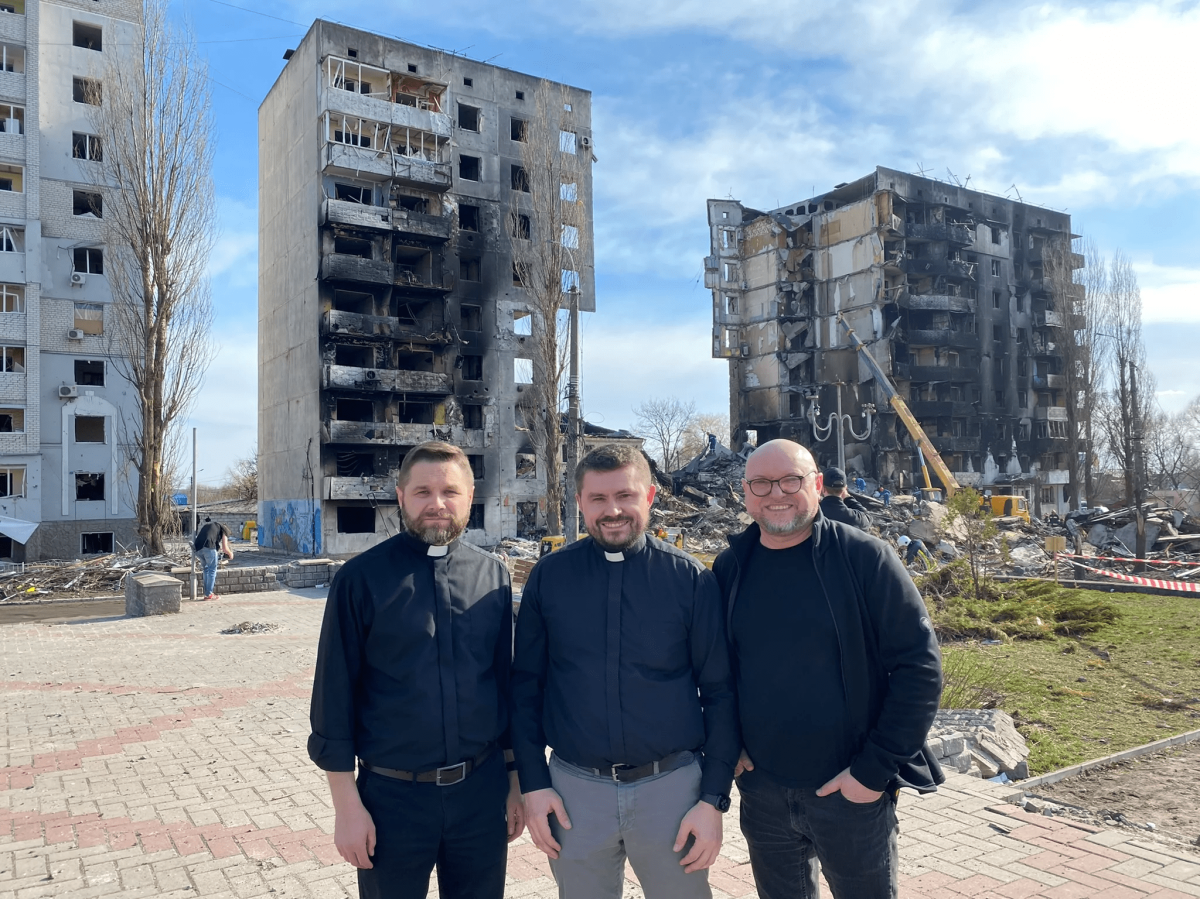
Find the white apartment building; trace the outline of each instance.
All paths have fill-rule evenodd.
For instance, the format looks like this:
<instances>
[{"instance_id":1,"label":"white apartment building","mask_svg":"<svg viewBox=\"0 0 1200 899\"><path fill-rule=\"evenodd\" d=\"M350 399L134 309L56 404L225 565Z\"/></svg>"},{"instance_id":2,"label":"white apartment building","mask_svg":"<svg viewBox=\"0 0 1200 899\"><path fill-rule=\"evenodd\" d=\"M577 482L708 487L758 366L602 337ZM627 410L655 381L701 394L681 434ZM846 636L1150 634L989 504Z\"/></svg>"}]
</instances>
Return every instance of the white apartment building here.
<instances>
[{"instance_id":1,"label":"white apartment building","mask_svg":"<svg viewBox=\"0 0 1200 899\"><path fill-rule=\"evenodd\" d=\"M93 185L103 146L90 127L87 84L100 78L105 55L133 49L140 33L141 4L132 0L0 0L0 471L0 561L28 561L114 551L137 541L134 509L137 481L122 439L122 421L133 408L132 391L113 363L111 292L104 275L103 198Z\"/></svg>"}]
</instances>

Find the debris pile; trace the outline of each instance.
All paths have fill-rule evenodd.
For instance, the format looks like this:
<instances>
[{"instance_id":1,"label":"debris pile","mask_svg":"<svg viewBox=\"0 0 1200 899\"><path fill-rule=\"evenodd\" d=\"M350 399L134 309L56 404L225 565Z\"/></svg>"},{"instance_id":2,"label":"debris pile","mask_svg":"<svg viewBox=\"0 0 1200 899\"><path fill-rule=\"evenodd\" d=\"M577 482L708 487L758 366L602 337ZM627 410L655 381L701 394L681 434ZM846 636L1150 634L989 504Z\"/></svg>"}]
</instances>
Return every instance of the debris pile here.
<instances>
[{"instance_id":1,"label":"debris pile","mask_svg":"<svg viewBox=\"0 0 1200 899\"><path fill-rule=\"evenodd\" d=\"M279 629L280 625L273 623L264 623L245 621L220 631L222 635L255 634L269 633Z\"/></svg>"},{"instance_id":2,"label":"debris pile","mask_svg":"<svg viewBox=\"0 0 1200 899\"><path fill-rule=\"evenodd\" d=\"M125 578L130 574L146 571L168 571L173 567L189 564L190 556L185 550L181 559L169 554L147 557L135 552L106 554L75 561L52 561L29 563L0 573L0 601L38 600L57 597L123 594Z\"/></svg>"}]
</instances>

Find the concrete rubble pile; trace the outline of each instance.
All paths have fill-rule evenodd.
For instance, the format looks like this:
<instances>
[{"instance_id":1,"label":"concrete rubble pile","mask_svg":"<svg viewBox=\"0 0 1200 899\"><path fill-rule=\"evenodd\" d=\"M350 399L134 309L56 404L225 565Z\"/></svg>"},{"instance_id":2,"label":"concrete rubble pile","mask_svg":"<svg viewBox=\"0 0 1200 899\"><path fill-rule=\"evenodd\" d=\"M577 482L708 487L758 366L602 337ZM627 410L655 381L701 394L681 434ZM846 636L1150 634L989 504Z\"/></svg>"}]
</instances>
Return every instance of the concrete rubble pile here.
<instances>
[{"instance_id":1,"label":"concrete rubble pile","mask_svg":"<svg viewBox=\"0 0 1200 899\"><path fill-rule=\"evenodd\" d=\"M928 738L930 748L944 768L987 779L1003 774L1013 781L1029 777L1028 759L1029 751L1024 738L1015 727L1012 717L999 709L939 710Z\"/></svg>"},{"instance_id":2,"label":"concrete rubble pile","mask_svg":"<svg viewBox=\"0 0 1200 899\"><path fill-rule=\"evenodd\" d=\"M16 602L23 600L35 601L52 597L75 596L115 595L123 593L126 579L130 574L149 571L168 572L176 566L190 563L186 557L181 561L171 555L143 556L135 552L102 555L75 561L52 561L26 564L0 573L0 601Z\"/></svg>"}]
</instances>

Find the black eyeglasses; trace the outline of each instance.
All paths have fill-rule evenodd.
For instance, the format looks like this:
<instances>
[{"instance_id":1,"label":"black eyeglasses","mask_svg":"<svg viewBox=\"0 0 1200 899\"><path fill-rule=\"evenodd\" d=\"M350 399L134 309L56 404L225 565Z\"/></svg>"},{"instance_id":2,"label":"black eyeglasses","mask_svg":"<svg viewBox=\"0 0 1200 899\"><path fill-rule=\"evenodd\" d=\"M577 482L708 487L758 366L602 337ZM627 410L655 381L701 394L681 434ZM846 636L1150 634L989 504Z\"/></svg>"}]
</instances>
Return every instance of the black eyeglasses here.
<instances>
[{"instance_id":1,"label":"black eyeglasses","mask_svg":"<svg viewBox=\"0 0 1200 899\"><path fill-rule=\"evenodd\" d=\"M777 479L756 478L747 482L752 494L758 497L765 497L770 495L774 485L778 485L782 494L796 494L800 490L805 479L816 472L812 471L800 476L792 475Z\"/></svg>"}]
</instances>

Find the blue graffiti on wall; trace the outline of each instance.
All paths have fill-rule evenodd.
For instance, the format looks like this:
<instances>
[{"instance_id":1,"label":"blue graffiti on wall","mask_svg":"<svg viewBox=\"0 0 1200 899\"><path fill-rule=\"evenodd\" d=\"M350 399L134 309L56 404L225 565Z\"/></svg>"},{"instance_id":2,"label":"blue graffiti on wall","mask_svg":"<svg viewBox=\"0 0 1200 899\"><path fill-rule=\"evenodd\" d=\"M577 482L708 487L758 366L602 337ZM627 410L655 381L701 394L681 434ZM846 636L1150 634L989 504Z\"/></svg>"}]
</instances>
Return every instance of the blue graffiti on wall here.
<instances>
[{"instance_id":1,"label":"blue graffiti on wall","mask_svg":"<svg viewBox=\"0 0 1200 899\"><path fill-rule=\"evenodd\" d=\"M320 510L310 500L288 500L262 501L258 532L260 546L297 554L314 555L321 553L321 519Z\"/></svg>"}]
</instances>

